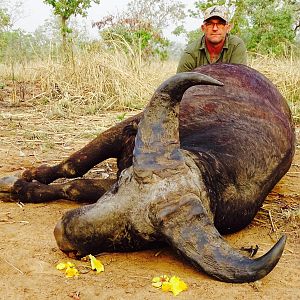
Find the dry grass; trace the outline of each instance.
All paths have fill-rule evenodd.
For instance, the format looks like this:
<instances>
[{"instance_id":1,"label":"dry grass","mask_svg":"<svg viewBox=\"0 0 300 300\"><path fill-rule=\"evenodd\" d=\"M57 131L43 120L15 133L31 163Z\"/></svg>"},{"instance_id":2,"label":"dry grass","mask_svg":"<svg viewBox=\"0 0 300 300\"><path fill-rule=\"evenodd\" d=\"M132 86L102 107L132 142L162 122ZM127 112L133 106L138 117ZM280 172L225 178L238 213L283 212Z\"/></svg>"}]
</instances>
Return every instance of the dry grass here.
<instances>
[{"instance_id":1,"label":"dry grass","mask_svg":"<svg viewBox=\"0 0 300 300\"><path fill-rule=\"evenodd\" d=\"M114 51L109 51L102 45L98 45L92 49L74 49L73 59L67 65L51 57L41 60L30 61L12 65L0 65L1 72L0 77L0 100L10 106L19 106L23 101L27 105L39 106L46 105L48 117L53 119L69 117L79 115L93 115L112 110L125 111L142 109L147 103L156 87L164 80L175 73L177 62L160 62L156 60L146 60L142 58L139 49L134 50L127 45L125 49L116 45ZM282 60L261 56L250 59L250 65L264 74L276 85L289 102L295 121L300 122L300 58L280 59Z\"/></svg>"},{"instance_id":2,"label":"dry grass","mask_svg":"<svg viewBox=\"0 0 300 300\"><path fill-rule=\"evenodd\" d=\"M285 233L289 234L290 239L299 240L300 224L300 207L299 203L300 195L296 193L290 195L288 191L283 190L283 193L278 193L275 188L268 196L263 205L257 214L251 226L255 226L258 225L267 227L270 231L269 232L270 236L274 238L274 241L279 239L284 228ZM298 177L298 181L295 181L295 185L300 182ZM288 177L289 175L285 175Z\"/></svg>"},{"instance_id":3,"label":"dry grass","mask_svg":"<svg viewBox=\"0 0 300 300\"><path fill-rule=\"evenodd\" d=\"M288 59L277 59L269 57L263 56L257 56L256 58L252 58L250 62L250 66L258 70L272 81L278 88L282 94L288 101L294 118L298 124L300 121L300 58L295 58L291 57Z\"/></svg>"},{"instance_id":4,"label":"dry grass","mask_svg":"<svg viewBox=\"0 0 300 300\"><path fill-rule=\"evenodd\" d=\"M127 49L115 49L115 51L109 51L99 46L97 49L92 50L82 49L75 52L72 60L67 64L51 59L26 63L14 67L14 73L17 81L11 82L11 66L2 66L2 78L6 78L5 83L11 87L10 100L11 105L17 105L22 100L22 87L20 87L20 83L29 85L31 83L35 83L37 90L28 101L34 104L49 104L49 114L55 117L65 117L71 114L94 114L109 110L131 110L142 109L148 101L154 90L161 82L175 72L176 64L168 63L163 63L156 61L146 61L142 59L139 50L135 51L129 47Z\"/></svg>"}]
</instances>

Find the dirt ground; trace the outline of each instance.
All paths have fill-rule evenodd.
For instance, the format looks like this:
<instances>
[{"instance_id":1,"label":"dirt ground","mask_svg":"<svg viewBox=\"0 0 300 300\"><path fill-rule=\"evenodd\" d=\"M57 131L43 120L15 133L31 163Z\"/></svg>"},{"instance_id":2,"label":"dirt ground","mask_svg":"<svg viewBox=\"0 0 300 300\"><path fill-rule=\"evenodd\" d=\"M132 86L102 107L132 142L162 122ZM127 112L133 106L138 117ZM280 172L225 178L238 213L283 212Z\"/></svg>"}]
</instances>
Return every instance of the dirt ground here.
<instances>
[{"instance_id":1,"label":"dirt ground","mask_svg":"<svg viewBox=\"0 0 300 300\"><path fill-rule=\"evenodd\" d=\"M171 293L165 293L151 286L151 278L164 274L178 276L187 283L188 289L175 298L184 299L300 299L300 223L299 219L300 181L300 128L297 128L298 146L293 164L289 172L270 194L265 204L251 225L240 232L226 237L231 246L238 248L259 245L258 256L264 254L284 232L288 237L286 248L280 261L268 276L254 283L230 284L217 281L196 270L168 248L131 253L106 253L96 257L105 265L105 271L99 275L87 270L87 262L70 260L57 248L53 233L54 226L64 212L78 205L67 201L57 201L50 203L20 205L16 203L0 202L0 299L87 299L175 299ZM119 114L104 114L97 117L93 116L61 118L33 106L26 106L15 108L2 105L0 117L0 176L23 171L26 168L44 163L54 164L82 146L99 132L117 121ZM81 273L77 278L66 278L63 272L55 269L58 262L74 261ZM110 161L96 167L91 173L98 176L106 176L111 174L114 163Z\"/></svg>"}]
</instances>

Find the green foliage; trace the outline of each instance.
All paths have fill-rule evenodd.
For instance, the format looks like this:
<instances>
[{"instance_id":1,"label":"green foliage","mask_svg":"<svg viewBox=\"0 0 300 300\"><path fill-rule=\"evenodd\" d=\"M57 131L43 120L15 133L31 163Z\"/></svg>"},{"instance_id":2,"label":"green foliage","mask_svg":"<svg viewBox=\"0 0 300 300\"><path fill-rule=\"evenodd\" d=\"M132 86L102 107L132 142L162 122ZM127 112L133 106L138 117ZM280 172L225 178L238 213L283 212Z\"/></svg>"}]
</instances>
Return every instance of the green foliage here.
<instances>
[{"instance_id":1,"label":"green foliage","mask_svg":"<svg viewBox=\"0 0 300 300\"><path fill-rule=\"evenodd\" d=\"M5 9L1 9L0 7L0 32L4 30L4 28L10 24L10 17L6 11Z\"/></svg>"},{"instance_id":2,"label":"green foliage","mask_svg":"<svg viewBox=\"0 0 300 300\"><path fill-rule=\"evenodd\" d=\"M34 44L34 37L30 34L25 33L20 30L15 30L13 31L9 31L1 33L0 46L1 49L0 54L0 61L11 63L17 63L17 62L21 63L25 61L32 56L37 54L37 48L33 49L31 44Z\"/></svg>"},{"instance_id":3,"label":"green foliage","mask_svg":"<svg viewBox=\"0 0 300 300\"><path fill-rule=\"evenodd\" d=\"M186 15L184 9L184 5L180 1L174 0L132 0L128 3L127 10L122 14L125 14L127 18L145 20L143 21L148 22L155 28L161 30L171 24L177 25L184 19Z\"/></svg>"},{"instance_id":4,"label":"green foliage","mask_svg":"<svg viewBox=\"0 0 300 300\"><path fill-rule=\"evenodd\" d=\"M87 15L87 9L90 8L92 3L100 4L100 0L43 0L43 2L52 6L54 15L60 16L61 22L61 28L62 42L63 50L66 58L68 58L67 55L70 49L69 44L70 40L67 40L67 36L72 33L72 29L68 27L68 21L72 15L73 16L80 15L84 17Z\"/></svg>"},{"instance_id":5,"label":"green foliage","mask_svg":"<svg viewBox=\"0 0 300 300\"><path fill-rule=\"evenodd\" d=\"M202 12L206 10L208 8L214 5L225 5L226 1L222 0L211 0L203 1L199 0L201 1L197 1L194 3L196 10L197 11L190 10L190 13L192 16L199 17L199 15L200 13L203 17L203 13Z\"/></svg>"},{"instance_id":6,"label":"green foliage","mask_svg":"<svg viewBox=\"0 0 300 300\"><path fill-rule=\"evenodd\" d=\"M127 114L125 111L124 113L117 115L116 118L118 122L124 121Z\"/></svg>"},{"instance_id":7,"label":"green foliage","mask_svg":"<svg viewBox=\"0 0 300 300\"><path fill-rule=\"evenodd\" d=\"M249 27L249 19L248 15L245 15L246 7L247 5L245 0L236 0L235 3L231 4L235 7L231 16L231 21L230 21L232 28L231 32L239 36L243 36Z\"/></svg>"},{"instance_id":8,"label":"green foliage","mask_svg":"<svg viewBox=\"0 0 300 300\"><path fill-rule=\"evenodd\" d=\"M113 25L108 28L101 30L100 34L103 40L108 46L112 48L115 46L115 42L118 42L119 45L123 45L123 50L128 51L133 48L134 49L140 49L141 53L144 58L155 56L158 56L161 60L165 60L168 54L167 51L167 47L169 46L170 42L162 36L160 32L156 31L150 24L137 20L130 20L130 26L128 25L129 19L119 20Z\"/></svg>"},{"instance_id":9,"label":"green foliage","mask_svg":"<svg viewBox=\"0 0 300 300\"><path fill-rule=\"evenodd\" d=\"M194 41L198 39L203 36L203 32L199 29L198 29L191 31L187 33L188 42L189 41Z\"/></svg>"},{"instance_id":10,"label":"green foliage","mask_svg":"<svg viewBox=\"0 0 300 300\"><path fill-rule=\"evenodd\" d=\"M251 17L252 25L244 36L246 40L248 49L252 51L259 52L263 54L269 54L280 55L284 54L288 46L294 44L295 40L295 33L293 29L293 11L290 5L281 6L275 1L269 1L258 3L250 3L254 0L248 0L250 5L255 5L256 10L256 14Z\"/></svg>"},{"instance_id":11,"label":"green foliage","mask_svg":"<svg viewBox=\"0 0 300 300\"><path fill-rule=\"evenodd\" d=\"M54 14L66 18L64 19L69 19L71 16L76 15L80 15L84 17L87 15L87 9L91 7L92 2L99 4L101 0L42 0L45 1L43 2L52 6L54 10Z\"/></svg>"},{"instance_id":12,"label":"green foliage","mask_svg":"<svg viewBox=\"0 0 300 300\"><path fill-rule=\"evenodd\" d=\"M184 33L186 33L186 31L183 25L179 25L181 26L177 26L172 32L174 35L178 36Z\"/></svg>"},{"instance_id":13,"label":"green foliage","mask_svg":"<svg viewBox=\"0 0 300 300\"><path fill-rule=\"evenodd\" d=\"M133 0L128 3L127 9L118 17L112 16L108 16L93 24L93 26L97 26L100 32L101 37L112 49L117 41L119 45L123 45L124 51L130 51L128 46L142 52L141 53L144 58L158 57L162 60L168 59L168 48L170 45L170 41L163 36L162 29L171 23L176 24L184 19L185 15L184 10L184 6L180 1L160 0Z\"/></svg>"},{"instance_id":14,"label":"green foliage","mask_svg":"<svg viewBox=\"0 0 300 300\"><path fill-rule=\"evenodd\" d=\"M114 42L118 42L119 45L123 45L123 50L130 51L129 47L141 52L142 57L145 58L157 57L163 60L168 59L168 49L170 45L170 41L163 36L162 29L169 25L171 23L176 24L184 19L185 15L184 10L184 6L180 1L168 0L133 0L128 3L127 8L119 17L108 16L93 25L97 26L100 32L100 35L107 44L114 47Z\"/></svg>"},{"instance_id":15,"label":"green foliage","mask_svg":"<svg viewBox=\"0 0 300 300\"><path fill-rule=\"evenodd\" d=\"M0 57L3 56L3 49L6 45L7 43L5 35L6 29L9 25L10 25L11 21L10 17L6 9L0 7Z\"/></svg>"}]
</instances>

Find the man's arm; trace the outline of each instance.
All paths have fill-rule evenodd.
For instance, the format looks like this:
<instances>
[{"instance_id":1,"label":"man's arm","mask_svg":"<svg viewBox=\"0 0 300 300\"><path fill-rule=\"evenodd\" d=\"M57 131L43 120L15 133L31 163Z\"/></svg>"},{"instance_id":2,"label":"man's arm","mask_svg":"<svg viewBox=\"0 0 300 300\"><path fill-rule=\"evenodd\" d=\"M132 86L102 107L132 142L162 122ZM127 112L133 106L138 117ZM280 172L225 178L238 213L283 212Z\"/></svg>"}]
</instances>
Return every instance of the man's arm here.
<instances>
[{"instance_id":1,"label":"man's arm","mask_svg":"<svg viewBox=\"0 0 300 300\"><path fill-rule=\"evenodd\" d=\"M192 70L196 68L196 62L195 60L191 54L184 51L184 52L181 57L177 68L177 73L186 72L192 71Z\"/></svg>"},{"instance_id":2,"label":"man's arm","mask_svg":"<svg viewBox=\"0 0 300 300\"><path fill-rule=\"evenodd\" d=\"M247 65L247 52L246 47L243 41L241 40L234 49L231 56L230 61L230 63L235 64L242 64Z\"/></svg>"}]
</instances>

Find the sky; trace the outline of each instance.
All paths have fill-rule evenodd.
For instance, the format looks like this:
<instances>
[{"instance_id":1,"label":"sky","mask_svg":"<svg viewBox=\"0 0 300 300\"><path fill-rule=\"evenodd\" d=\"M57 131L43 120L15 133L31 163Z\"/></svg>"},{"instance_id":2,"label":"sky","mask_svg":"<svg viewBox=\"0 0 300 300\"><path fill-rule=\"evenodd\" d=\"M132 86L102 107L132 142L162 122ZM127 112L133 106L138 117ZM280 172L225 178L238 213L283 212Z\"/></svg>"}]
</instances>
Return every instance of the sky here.
<instances>
[{"instance_id":1,"label":"sky","mask_svg":"<svg viewBox=\"0 0 300 300\"><path fill-rule=\"evenodd\" d=\"M19 17L14 26L24 30L28 32L33 32L38 26L43 24L45 20L51 16L51 7L47 5L41 0L21 0L24 4L22 9L23 13L22 17ZM88 11L88 15L86 19L88 24L90 24L94 21L98 21L103 17L107 15L116 13L122 11L126 6L129 0L102 0L100 4L94 4ZM199 27L200 20L189 18L187 18L185 26L187 30L193 30ZM180 0L189 8L193 8L194 0ZM171 36L172 26L166 30L166 35L172 40L177 40L176 36ZM96 37L98 34L97 29L90 26L90 30L91 36ZM11 5L19 0L10 0Z\"/></svg>"}]
</instances>

